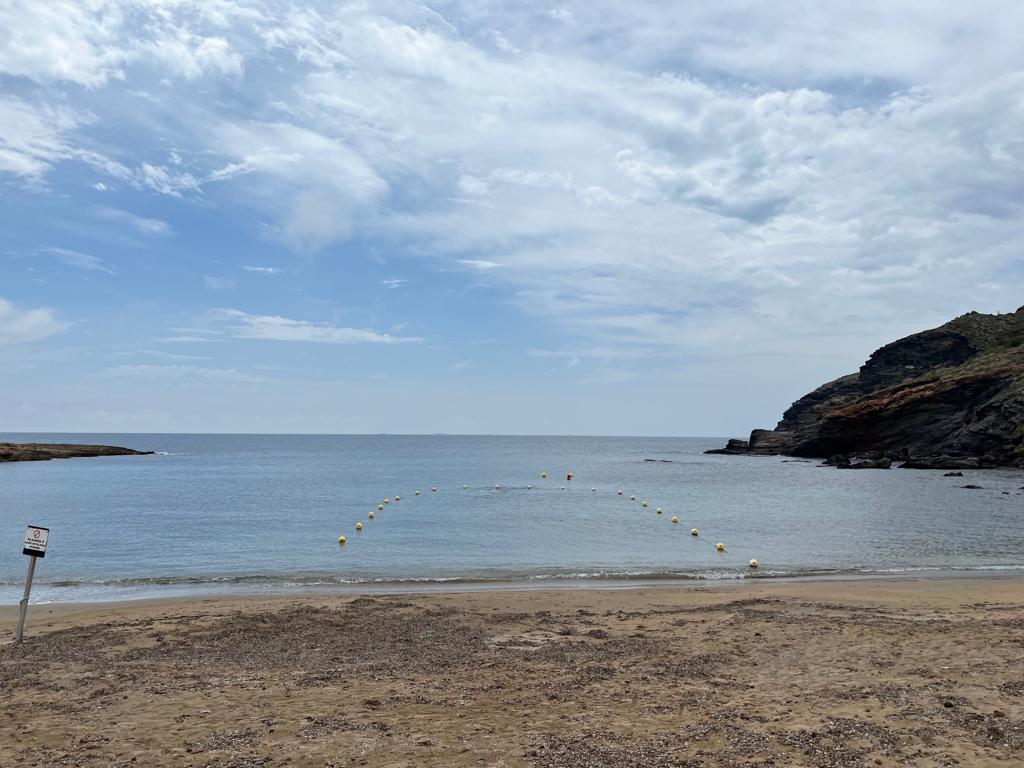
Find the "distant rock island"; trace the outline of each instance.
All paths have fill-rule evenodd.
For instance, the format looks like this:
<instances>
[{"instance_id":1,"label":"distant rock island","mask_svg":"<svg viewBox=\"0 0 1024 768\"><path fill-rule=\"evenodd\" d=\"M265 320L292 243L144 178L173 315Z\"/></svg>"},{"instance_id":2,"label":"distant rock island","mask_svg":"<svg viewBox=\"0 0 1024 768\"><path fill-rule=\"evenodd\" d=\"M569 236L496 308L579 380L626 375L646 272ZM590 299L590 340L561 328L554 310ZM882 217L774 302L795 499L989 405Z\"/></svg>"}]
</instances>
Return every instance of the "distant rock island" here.
<instances>
[{"instance_id":1,"label":"distant rock island","mask_svg":"<svg viewBox=\"0 0 1024 768\"><path fill-rule=\"evenodd\" d=\"M0 462L33 461L68 458L125 455L152 455L154 451L139 451L123 447L94 445L31 443L0 443Z\"/></svg>"},{"instance_id":2,"label":"distant rock island","mask_svg":"<svg viewBox=\"0 0 1024 768\"><path fill-rule=\"evenodd\" d=\"M1012 314L992 315L970 312L939 327L903 338L876 350L858 371L825 384L793 403L774 430L754 429L748 440L729 439L727 446L706 453L746 455L789 455L801 457L828 457L828 463L845 468L886 468L899 461L906 468L952 469L1024 466L1024 306Z\"/></svg>"}]
</instances>

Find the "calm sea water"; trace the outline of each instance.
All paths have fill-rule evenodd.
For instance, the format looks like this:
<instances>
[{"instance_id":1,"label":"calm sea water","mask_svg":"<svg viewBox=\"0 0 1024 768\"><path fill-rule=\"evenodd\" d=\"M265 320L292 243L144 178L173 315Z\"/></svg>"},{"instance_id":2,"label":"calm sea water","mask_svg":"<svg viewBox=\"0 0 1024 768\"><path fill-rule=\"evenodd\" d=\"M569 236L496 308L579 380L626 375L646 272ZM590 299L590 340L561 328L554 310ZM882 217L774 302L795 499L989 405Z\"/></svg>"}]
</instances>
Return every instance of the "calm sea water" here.
<instances>
[{"instance_id":1,"label":"calm sea water","mask_svg":"<svg viewBox=\"0 0 1024 768\"><path fill-rule=\"evenodd\" d=\"M723 445L724 439L450 436L16 435L0 439L93 442L161 451L166 455L0 464L0 598L17 601L28 560L19 553L26 523L50 527L50 548L37 570L34 601L91 600L239 590L273 591L331 585L435 584L477 580L532 582L673 578L715 579L781 577L813 574L914 573L950 570L1024 570L1024 471L966 471L964 478L949 478L936 471L842 471L779 458L704 456L702 450ZM746 565L752 557L762 563L755 575ZM376 504L397 496L381 513ZM967 482L983 486L982 490L961 489Z\"/></svg>"}]
</instances>

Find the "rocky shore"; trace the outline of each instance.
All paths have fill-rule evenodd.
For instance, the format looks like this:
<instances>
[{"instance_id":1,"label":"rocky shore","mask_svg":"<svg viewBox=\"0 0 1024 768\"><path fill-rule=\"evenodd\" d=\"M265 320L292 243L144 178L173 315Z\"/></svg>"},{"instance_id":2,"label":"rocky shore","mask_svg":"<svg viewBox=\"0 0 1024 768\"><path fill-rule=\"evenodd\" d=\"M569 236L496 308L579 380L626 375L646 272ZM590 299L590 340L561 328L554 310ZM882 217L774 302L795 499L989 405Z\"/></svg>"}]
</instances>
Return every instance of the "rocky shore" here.
<instances>
[{"instance_id":1,"label":"rocky shore","mask_svg":"<svg viewBox=\"0 0 1024 768\"><path fill-rule=\"evenodd\" d=\"M140 451L123 447L96 445L33 443L0 443L0 462L39 461L54 459L85 457L130 455L152 455L154 451Z\"/></svg>"},{"instance_id":2,"label":"rocky shore","mask_svg":"<svg viewBox=\"0 0 1024 768\"><path fill-rule=\"evenodd\" d=\"M1024 307L1011 314L989 315L971 312L939 327L903 338L876 350L859 371L827 383L793 403L774 430L754 429L747 440L731 439L725 447L707 452L732 455L785 455L827 458L829 463L841 468L888 468L896 463L905 468L955 469L1024 466Z\"/></svg>"}]
</instances>

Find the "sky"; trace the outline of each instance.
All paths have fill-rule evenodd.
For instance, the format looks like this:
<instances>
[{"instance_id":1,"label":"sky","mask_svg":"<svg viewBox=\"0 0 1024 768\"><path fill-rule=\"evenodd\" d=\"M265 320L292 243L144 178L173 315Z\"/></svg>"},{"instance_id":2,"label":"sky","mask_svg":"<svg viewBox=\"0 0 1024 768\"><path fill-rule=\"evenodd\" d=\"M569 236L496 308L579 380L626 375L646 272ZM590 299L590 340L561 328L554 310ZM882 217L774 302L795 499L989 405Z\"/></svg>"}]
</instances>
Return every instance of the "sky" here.
<instances>
[{"instance_id":1,"label":"sky","mask_svg":"<svg viewBox=\"0 0 1024 768\"><path fill-rule=\"evenodd\" d=\"M1024 3L865 2L836 4L717 2L309 2L258 0L0 0L0 431L601 434L743 436L753 427L772 427L789 403L827 380L854 371L876 347L969 311L1011 311L1023 304L1024 186Z\"/></svg>"}]
</instances>

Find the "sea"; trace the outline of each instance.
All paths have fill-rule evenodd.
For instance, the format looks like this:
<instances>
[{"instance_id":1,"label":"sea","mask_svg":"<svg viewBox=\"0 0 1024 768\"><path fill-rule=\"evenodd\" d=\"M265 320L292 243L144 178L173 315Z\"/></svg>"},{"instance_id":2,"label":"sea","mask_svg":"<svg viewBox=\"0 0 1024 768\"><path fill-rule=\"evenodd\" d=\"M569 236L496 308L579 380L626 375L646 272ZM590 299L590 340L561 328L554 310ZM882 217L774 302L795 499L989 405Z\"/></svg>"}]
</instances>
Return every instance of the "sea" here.
<instances>
[{"instance_id":1,"label":"sea","mask_svg":"<svg viewBox=\"0 0 1024 768\"><path fill-rule=\"evenodd\" d=\"M21 597L29 557L21 552L27 524L50 528L46 557L37 563L32 602L100 601L193 595L274 594L317 590L358 592L495 588L630 586L674 582L727 583L738 579L904 577L953 574L1024 575L1024 472L1017 470L964 471L963 478L925 470L839 470L788 458L705 455L702 451L723 445L725 438L378 435L0 434L0 440L97 443L157 451L151 455L0 464L0 599L11 604Z\"/></svg>"}]
</instances>

